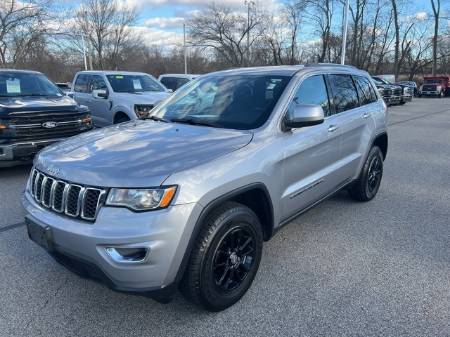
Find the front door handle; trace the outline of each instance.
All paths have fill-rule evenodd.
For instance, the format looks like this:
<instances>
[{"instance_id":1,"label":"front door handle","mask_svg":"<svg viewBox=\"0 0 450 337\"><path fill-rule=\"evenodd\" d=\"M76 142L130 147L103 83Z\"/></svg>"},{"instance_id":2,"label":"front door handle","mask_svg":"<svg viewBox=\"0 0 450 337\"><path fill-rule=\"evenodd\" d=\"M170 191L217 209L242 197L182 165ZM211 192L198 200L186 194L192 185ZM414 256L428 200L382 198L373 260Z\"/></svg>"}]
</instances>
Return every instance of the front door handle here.
<instances>
[{"instance_id":1,"label":"front door handle","mask_svg":"<svg viewBox=\"0 0 450 337\"><path fill-rule=\"evenodd\" d=\"M366 112L362 115L363 118L367 118L371 115L367 112Z\"/></svg>"},{"instance_id":2,"label":"front door handle","mask_svg":"<svg viewBox=\"0 0 450 337\"><path fill-rule=\"evenodd\" d=\"M328 132L333 132L337 130L338 128L338 126L336 125L330 125L328 128Z\"/></svg>"}]
</instances>

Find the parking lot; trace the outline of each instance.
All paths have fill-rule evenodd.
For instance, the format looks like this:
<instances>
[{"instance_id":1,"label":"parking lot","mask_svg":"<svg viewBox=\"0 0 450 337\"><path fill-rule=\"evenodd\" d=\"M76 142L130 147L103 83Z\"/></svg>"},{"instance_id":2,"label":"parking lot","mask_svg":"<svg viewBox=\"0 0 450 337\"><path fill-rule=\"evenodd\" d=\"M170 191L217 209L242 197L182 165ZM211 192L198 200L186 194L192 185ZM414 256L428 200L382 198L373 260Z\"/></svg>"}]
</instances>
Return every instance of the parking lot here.
<instances>
[{"instance_id":1,"label":"parking lot","mask_svg":"<svg viewBox=\"0 0 450 337\"><path fill-rule=\"evenodd\" d=\"M389 147L381 189L376 199L369 203L354 203L344 191L294 220L265 245L261 267L254 283L243 300L224 312L214 314L205 312L187 302L179 294L172 303L164 305L147 298L114 292L95 282L78 277L57 264L37 245L28 240L23 222L24 213L19 200L31 167L0 169L0 336L7 336L245 336L450 336L450 99L415 99L413 103L390 108Z\"/></svg>"}]
</instances>

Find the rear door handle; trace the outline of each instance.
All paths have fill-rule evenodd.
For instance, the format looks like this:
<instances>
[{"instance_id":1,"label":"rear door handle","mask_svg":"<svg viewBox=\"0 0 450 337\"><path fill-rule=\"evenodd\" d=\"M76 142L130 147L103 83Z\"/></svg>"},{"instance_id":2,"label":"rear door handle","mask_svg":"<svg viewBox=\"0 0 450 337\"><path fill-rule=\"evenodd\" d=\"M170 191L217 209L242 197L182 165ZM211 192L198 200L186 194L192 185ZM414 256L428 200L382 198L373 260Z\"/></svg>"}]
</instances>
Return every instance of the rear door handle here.
<instances>
[{"instance_id":1,"label":"rear door handle","mask_svg":"<svg viewBox=\"0 0 450 337\"><path fill-rule=\"evenodd\" d=\"M338 126L336 125L330 125L328 128L328 132L333 132L337 130L338 128Z\"/></svg>"},{"instance_id":2,"label":"rear door handle","mask_svg":"<svg viewBox=\"0 0 450 337\"><path fill-rule=\"evenodd\" d=\"M370 113L366 112L361 116L364 118L368 118L370 115Z\"/></svg>"}]
</instances>

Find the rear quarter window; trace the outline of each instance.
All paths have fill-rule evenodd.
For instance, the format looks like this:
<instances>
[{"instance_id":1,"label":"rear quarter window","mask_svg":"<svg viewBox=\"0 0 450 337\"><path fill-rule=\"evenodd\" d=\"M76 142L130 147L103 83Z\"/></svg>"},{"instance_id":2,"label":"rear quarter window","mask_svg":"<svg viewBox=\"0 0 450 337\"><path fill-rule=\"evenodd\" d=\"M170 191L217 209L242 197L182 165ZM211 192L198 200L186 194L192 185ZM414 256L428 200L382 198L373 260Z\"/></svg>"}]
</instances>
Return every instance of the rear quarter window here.
<instances>
[{"instance_id":1,"label":"rear quarter window","mask_svg":"<svg viewBox=\"0 0 450 337\"><path fill-rule=\"evenodd\" d=\"M358 94L352 78L350 75L344 74L333 74L328 76L332 94L332 102L335 108L337 114L355 108L359 106Z\"/></svg>"}]
</instances>

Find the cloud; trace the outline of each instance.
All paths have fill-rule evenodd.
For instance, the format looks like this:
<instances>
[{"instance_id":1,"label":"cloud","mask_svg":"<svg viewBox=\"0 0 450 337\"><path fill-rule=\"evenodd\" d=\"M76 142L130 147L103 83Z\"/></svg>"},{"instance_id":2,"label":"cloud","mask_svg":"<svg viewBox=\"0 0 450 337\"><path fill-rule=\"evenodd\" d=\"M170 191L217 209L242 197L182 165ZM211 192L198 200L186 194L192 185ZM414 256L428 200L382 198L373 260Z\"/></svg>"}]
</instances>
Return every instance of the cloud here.
<instances>
[{"instance_id":1,"label":"cloud","mask_svg":"<svg viewBox=\"0 0 450 337\"><path fill-rule=\"evenodd\" d=\"M153 17L155 18L150 18L144 21L144 25L150 27L158 26L160 28L180 28L185 20L184 18L180 17Z\"/></svg>"},{"instance_id":2,"label":"cloud","mask_svg":"<svg viewBox=\"0 0 450 337\"><path fill-rule=\"evenodd\" d=\"M142 26L133 26L129 28L136 34L142 38L145 44L149 46L156 45L168 47L182 46L183 41L183 37L181 33L148 27Z\"/></svg>"},{"instance_id":3,"label":"cloud","mask_svg":"<svg viewBox=\"0 0 450 337\"><path fill-rule=\"evenodd\" d=\"M428 18L428 13L423 11L415 13L414 17L418 20L423 21L423 20L427 20Z\"/></svg>"}]
</instances>

